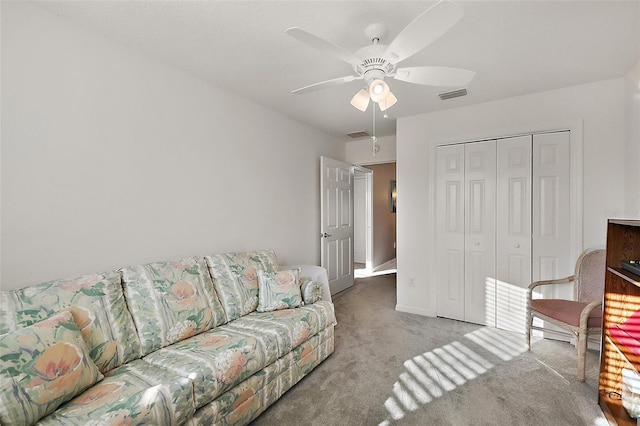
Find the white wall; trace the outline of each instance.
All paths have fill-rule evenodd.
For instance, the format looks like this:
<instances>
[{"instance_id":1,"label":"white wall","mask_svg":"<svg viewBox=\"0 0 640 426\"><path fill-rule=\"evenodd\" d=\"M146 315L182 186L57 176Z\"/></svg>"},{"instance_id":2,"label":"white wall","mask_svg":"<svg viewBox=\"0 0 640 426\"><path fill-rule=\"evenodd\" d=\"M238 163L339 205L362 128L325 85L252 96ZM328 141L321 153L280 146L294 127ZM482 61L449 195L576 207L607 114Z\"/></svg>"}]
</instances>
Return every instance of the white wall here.
<instances>
[{"instance_id":1,"label":"white wall","mask_svg":"<svg viewBox=\"0 0 640 426\"><path fill-rule=\"evenodd\" d=\"M629 218L640 219L640 61L629 72L625 77L626 84L625 88L626 102L626 128L627 144L626 167L627 175L625 179L629 184L627 186L627 193L626 216Z\"/></svg>"},{"instance_id":2,"label":"white wall","mask_svg":"<svg viewBox=\"0 0 640 426\"><path fill-rule=\"evenodd\" d=\"M366 167L373 171L372 200L373 220L373 252L372 267L375 268L395 258L396 256L396 250L394 245L396 241L396 213L392 213L390 209L390 186L391 180L396 180L396 163L367 165Z\"/></svg>"},{"instance_id":3,"label":"white wall","mask_svg":"<svg viewBox=\"0 0 640 426\"><path fill-rule=\"evenodd\" d=\"M354 174L354 208L354 218L353 222L354 226L354 233L353 244L354 248L353 259L354 263L359 263L366 264L367 260L367 215L367 176L363 173L361 173L356 170Z\"/></svg>"},{"instance_id":4,"label":"white wall","mask_svg":"<svg viewBox=\"0 0 640 426\"><path fill-rule=\"evenodd\" d=\"M363 165L396 162L396 136L378 137L377 143L381 149L373 157L372 148L372 142L370 138L359 139L347 142L345 148L345 154L346 162L358 165Z\"/></svg>"},{"instance_id":5,"label":"white wall","mask_svg":"<svg viewBox=\"0 0 640 426\"><path fill-rule=\"evenodd\" d=\"M582 240L584 248L605 244L607 218L620 216L625 210L625 79L621 78L545 92L399 119L397 129L398 233L398 257L397 310L435 316L436 283L434 279L435 255L435 199L434 195L435 167L435 146L440 143L473 140L531 132L574 127L582 136L583 162L583 219ZM415 279L415 287L407 286L411 278Z\"/></svg>"},{"instance_id":6,"label":"white wall","mask_svg":"<svg viewBox=\"0 0 640 426\"><path fill-rule=\"evenodd\" d=\"M325 155L344 160L344 145L321 133L140 54L117 43L92 34L32 5L2 2L2 18L1 241L1 289L17 288L47 280L118 268L130 264L174 259L183 256L272 247L284 263L319 263L319 155Z\"/></svg>"}]
</instances>

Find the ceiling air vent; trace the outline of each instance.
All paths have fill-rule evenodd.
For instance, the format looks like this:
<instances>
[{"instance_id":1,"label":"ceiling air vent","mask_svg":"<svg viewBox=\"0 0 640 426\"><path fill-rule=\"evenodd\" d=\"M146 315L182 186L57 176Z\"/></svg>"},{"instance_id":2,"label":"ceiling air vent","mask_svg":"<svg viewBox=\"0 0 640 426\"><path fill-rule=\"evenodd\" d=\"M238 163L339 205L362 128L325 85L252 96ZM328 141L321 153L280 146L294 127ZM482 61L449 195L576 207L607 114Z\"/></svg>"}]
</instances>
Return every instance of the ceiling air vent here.
<instances>
[{"instance_id":1,"label":"ceiling air vent","mask_svg":"<svg viewBox=\"0 0 640 426\"><path fill-rule=\"evenodd\" d=\"M354 139L366 137L370 137L370 133L369 135L366 131L358 131L350 133L349 133L346 135Z\"/></svg>"},{"instance_id":2,"label":"ceiling air vent","mask_svg":"<svg viewBox=\"0 0 640 426\"><path fill-rule=\"evenodd\" d=\"M468 95L467 94L467 88L462 88L464 89L460 89L452 91L441 93L438 96L442 99L440 100L445 100Z\"/></svg>"}]
</instances>

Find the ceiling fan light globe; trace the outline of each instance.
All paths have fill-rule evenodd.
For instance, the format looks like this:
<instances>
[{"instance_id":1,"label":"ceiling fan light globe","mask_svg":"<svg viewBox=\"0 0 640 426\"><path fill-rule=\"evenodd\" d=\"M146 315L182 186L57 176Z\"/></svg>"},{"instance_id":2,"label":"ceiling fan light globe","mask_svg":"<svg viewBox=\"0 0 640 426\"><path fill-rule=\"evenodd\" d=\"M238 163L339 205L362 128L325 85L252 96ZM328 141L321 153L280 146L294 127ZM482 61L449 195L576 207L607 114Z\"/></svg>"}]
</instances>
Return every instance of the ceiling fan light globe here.
<instances>
[{"instance_id":1,"label":"ceiling fan light globe","mask_svg":"<svg viewBox=\"0 0 640 426\"><path fill-rule=\"evenodd\" d=\"M375 102L379 102L387 97L390 92L388 84L382 80L377 79L372 81L369 87L369 95L371 99Z\"/></svg>"},{"instance_id":2,"label":"ceiling fan light globe","mask_svg":"<svg viewBox=\"0 0 640 426\"><path fill-rule=\"evenodd\" d=\"M385 111L392 106L397 102L397 98L395 96L392 92L389 92L388 96L384 99L378 102L379 107L381 111Z\"/></svg>"},{"instance_id":3,"label":"ceiling fan light globe","mask_svg":"<svg viewBox=\"0 0 640 426\"><path fill-rule=\"evenodd\" d=\"M369 93L366 89L362 89L356 93L353 97L350 102L352 106L363 112L368 108L370 98Z\"/></svg>"}]
</instances>

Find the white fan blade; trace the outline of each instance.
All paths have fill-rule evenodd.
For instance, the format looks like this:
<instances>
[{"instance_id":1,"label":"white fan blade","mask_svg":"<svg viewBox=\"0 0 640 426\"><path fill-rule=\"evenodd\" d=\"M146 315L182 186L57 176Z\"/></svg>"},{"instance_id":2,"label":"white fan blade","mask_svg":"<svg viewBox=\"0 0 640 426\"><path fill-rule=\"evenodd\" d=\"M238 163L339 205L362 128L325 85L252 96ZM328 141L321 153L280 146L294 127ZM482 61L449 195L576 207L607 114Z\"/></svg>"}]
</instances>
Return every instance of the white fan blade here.
<instances>
[{"instance_id":1,"label":"white fan blade","mask_svg":"<svg viewBox=\"0 0 640 426\"><path fill-rule=\"evenodd\" d=\"M337 86L346 83L359 79L359 77L353 76L345 76L347 77L342 77L330 80L317 83L294 90L292 93L297 94L302 94L322 89L329 87Z\"/></svg>"},{"instance_id":2,"label":"white fan blade","mask_svg":"<svg viewBox=\"0 0 640 426\"><path fill-rule=\"evenodd\" d=\"M302 29L297 27L293 27L286 30L285 32L289 35L303 43L313 48L337 58L352 65L357 65L363 62L352 53L343 48L336 45Z\"/></svg>"},{"instance_id":3,"label":"white fan blade","mask_svg":"<svg viewBox=\"0 0 640 426\"><path fill-rule=\"evenodd\" d=\"M475 77L475 72L463 69L455 68L431 66L423 66L421 67L412 67L398 68L394 76L395 79L411 83L434 86L451 86L462 87L467 85Z\"/></svg>"},{"instance_id":4,"label":"white fan blade","mask_svg":"<svg viewBox=\"0 0 640 426\"><path fill-rule=\"evenodd\" d=\"M413 55L430 44L442 35L460 20L464 14L463 10L455 4L447 0L443 0L422 13L406 26L389 45L382 57L395 64Z\"/></svg>"}]
</instances>

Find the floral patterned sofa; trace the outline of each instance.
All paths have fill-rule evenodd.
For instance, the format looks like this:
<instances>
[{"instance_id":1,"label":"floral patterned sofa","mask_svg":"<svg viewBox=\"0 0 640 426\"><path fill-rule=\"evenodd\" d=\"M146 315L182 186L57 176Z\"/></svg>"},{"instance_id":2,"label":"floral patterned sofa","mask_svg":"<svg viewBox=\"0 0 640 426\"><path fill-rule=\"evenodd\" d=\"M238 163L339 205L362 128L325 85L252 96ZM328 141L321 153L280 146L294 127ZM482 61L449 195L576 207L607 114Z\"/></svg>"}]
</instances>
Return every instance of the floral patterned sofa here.
<instances>
[{"instance_id":1,"label":"floral patterned sofa","mask_svg":"<svg viewBox=\"0 0 640 426\"><path fill-rule=\"evenodd\" d=\"M333 352L335 319L332 302L322 299L322 284L299 277L300 269L281 270L274 251L263 250L182 259L177 261L126 267L119 270L67 280L58 280L0 294L0 423L49 425L146 424L162 425L197 424L206 425L247 424Z\"/></svg>"}]
</instances>

